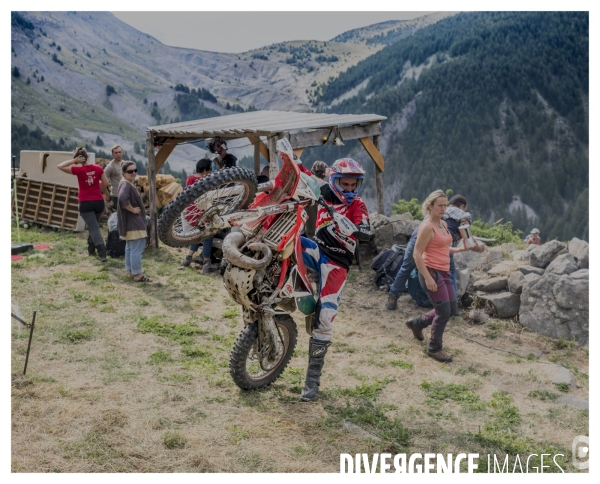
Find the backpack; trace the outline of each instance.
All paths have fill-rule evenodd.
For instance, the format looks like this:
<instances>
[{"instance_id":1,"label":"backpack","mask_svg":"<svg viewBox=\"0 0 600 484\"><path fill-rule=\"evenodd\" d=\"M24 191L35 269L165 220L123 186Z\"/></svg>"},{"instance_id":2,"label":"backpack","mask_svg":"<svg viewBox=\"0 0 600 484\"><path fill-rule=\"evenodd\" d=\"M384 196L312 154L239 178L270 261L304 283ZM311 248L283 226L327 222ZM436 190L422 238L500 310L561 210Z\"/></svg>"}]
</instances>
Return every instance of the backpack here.
<instances>
[{"instance_id":1,"label":"backpack","mask_svg":"<svg viewBox=\"0 0 600 484\"><path fill-rule=\"evenodd\" d=\"M419 271L415 268L411 273L408 279L407 284L408 292L411 297L419 306L427 308L433 308L426 291L422 287L419 280Z\"/></svg>"},{"instance_id":2,"label":"backpack","mask_svg":"<svg viewBox=\"0 0 600 484\"><path fill-rule=\"evenodd\" d=\"M123 257L125 254L126 241L121 239L120 238L118 230L110 230L107 237L106 242L106 247L108 255L114 258L119 257Z\"/></svg>"},{"instance_id":3,"label":"backpack","mask_svg":"<svg viewBox=\"0 0 600 484\"><path fill-rule=\"evenodd\" d=\"M381 290L389 290L389 288L393 283L396 276L402 264L403 259L406 246L395 244L389 249L385 249L373 259L371 266L372 269L376 271L373 281Z\"/></svg>"}]
</instances>

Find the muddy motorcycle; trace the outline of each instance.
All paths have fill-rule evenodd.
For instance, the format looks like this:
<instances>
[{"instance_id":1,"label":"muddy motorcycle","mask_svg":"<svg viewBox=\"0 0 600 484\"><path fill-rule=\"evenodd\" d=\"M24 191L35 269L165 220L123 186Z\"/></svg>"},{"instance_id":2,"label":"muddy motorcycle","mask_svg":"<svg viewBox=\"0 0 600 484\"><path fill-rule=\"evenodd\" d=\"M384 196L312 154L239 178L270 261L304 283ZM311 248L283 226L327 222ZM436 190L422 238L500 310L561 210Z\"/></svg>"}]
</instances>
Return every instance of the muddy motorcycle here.
<instances>
[{"instance_id":1,"label":"muddy motorcycle","mask_svg":"<svg viewBox=\"0 0 600 484\"><path fill-rule=\"evenodd\" d=\"M232 298L242 307L245 326L236 341L230 357L230 374L237 385L244 390L258 389L268 386L280 376L291 359L297 340L297 327L290 314L297 311L304 315L306 330L311 336L317 301L303 260L300 235L307 218L305 207L317 203L327 208L339 230L346 235L351 235L358 229L347 219L339 215L321 199L319 185L312 177L300 171L288 140L282 139L276 143L283 165L274 180L257 186L255 174L240 167L219 171L200 180L187 188L165 208L158 224L158 231L161 241L170 246L181 247L200 242L224 229L232 228L232 232L225 237L222 246L226 267L223 273L224 285Z\"/></svg>"}]
</instances>

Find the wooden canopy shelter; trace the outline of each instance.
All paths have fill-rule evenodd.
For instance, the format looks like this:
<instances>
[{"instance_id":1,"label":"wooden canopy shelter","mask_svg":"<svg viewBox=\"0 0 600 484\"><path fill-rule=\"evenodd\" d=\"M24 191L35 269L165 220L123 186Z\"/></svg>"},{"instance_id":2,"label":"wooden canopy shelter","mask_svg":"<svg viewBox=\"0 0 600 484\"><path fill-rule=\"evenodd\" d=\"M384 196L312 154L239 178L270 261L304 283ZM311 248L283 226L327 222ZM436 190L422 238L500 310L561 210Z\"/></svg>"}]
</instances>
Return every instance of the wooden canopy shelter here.
<instances>
[{"instance_id":1,"label":"wooden canopy shelter","mask_svg":"<svg viewBox=\"0 0 600 484\"><path fill-rule=\"evenodd\" d=\"M343 141L359 139L361 143L375 164L377 209L380 214L384 212L383 195L383 182L384 160L379 148L379 137L382 132L381 123L386 117L373 114L355 115L322 114L268 111L250 112L150 127L147 128L148 173L150 186L151 243L157 248L158 242L156 227L157 222L156 203L156 175L174 149L178 144L218 136L225 140L248 138L254 146L254 171L258 176L260 168L260 155L269 161L271 180L277 174L278 168L276 141L284 137L288 139L298 157L305 148L331 143L338 138ZM260 138L266 136L266 143Z\"/></svg>"}]
</instances>

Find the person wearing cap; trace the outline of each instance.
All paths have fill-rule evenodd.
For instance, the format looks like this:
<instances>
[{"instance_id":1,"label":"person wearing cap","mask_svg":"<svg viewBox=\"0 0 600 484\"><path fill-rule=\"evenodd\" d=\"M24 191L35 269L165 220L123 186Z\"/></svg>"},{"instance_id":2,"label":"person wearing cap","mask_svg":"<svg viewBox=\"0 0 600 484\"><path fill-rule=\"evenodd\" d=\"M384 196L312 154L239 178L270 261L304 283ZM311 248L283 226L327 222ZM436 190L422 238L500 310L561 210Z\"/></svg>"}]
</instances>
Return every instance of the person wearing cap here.
<instances>
[{"instance_id":1,"label":"person wearing cap","mask_svg":"<svg viewBox=\"0 0 600 484\"><path fill-rule=\"evenodd\" d=\"M538 245L542 245L542 243L541 239L539 235L540 233L539 229L535 228L533 228L527 237L524 242L528 246L532 244Z\"/></svg>"},{"instance_id":2,"label":"person wearing cap","mask_svg":"<svg viewBox=\"0 0 600 484\"><path fill-rule=\"evenodd\" d=\"M213 158L219 170L226 168L232 168L236 166L237 158L233 155L227 153L227 146L226 142L219 137L209 138L205 140L206 145L210 152L217 155Z\"/></svg>"}]
</instances>

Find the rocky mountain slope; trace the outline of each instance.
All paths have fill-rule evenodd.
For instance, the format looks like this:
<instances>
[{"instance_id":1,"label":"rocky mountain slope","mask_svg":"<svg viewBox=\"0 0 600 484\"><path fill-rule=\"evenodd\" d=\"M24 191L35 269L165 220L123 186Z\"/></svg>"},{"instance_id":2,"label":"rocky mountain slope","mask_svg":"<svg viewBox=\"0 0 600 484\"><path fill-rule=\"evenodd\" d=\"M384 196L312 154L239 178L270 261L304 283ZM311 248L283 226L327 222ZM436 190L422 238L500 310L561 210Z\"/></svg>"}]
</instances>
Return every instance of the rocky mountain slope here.
<instances>
[{"instance_id":1,"label":"rocky mountain slope","mask_svg":"<svg viewBox=\"0 0 600 484\"><path fill-rule=\"evenodd\" d=\"M94 147L96 136L100 136L106 145L120 142L128 152L136 142L144 144L146 126L168 123L182 115L173 99L173 87L179 84L191 88L206 89L215 96L218 102L203 101L205 106L221 114L228 114L236 111L226 109L227 105L243 109L253 106L260 109L308 112L312 110L311 99L315 87L383 48L384 42L373 41L374 36L402 31L404 36L449 14L435 14L411 21L386 23L349 32L347 37L328 42L300 41L277 44L241 54L227 54L166 46L149 35L140 32L106 12L13 12L11 33L12 47L12 122L39 128L50 136L84 142ZM176 149L170 160L172 166L179 167L198 154L193 146Z\"/></svg>"}]
</instances>

